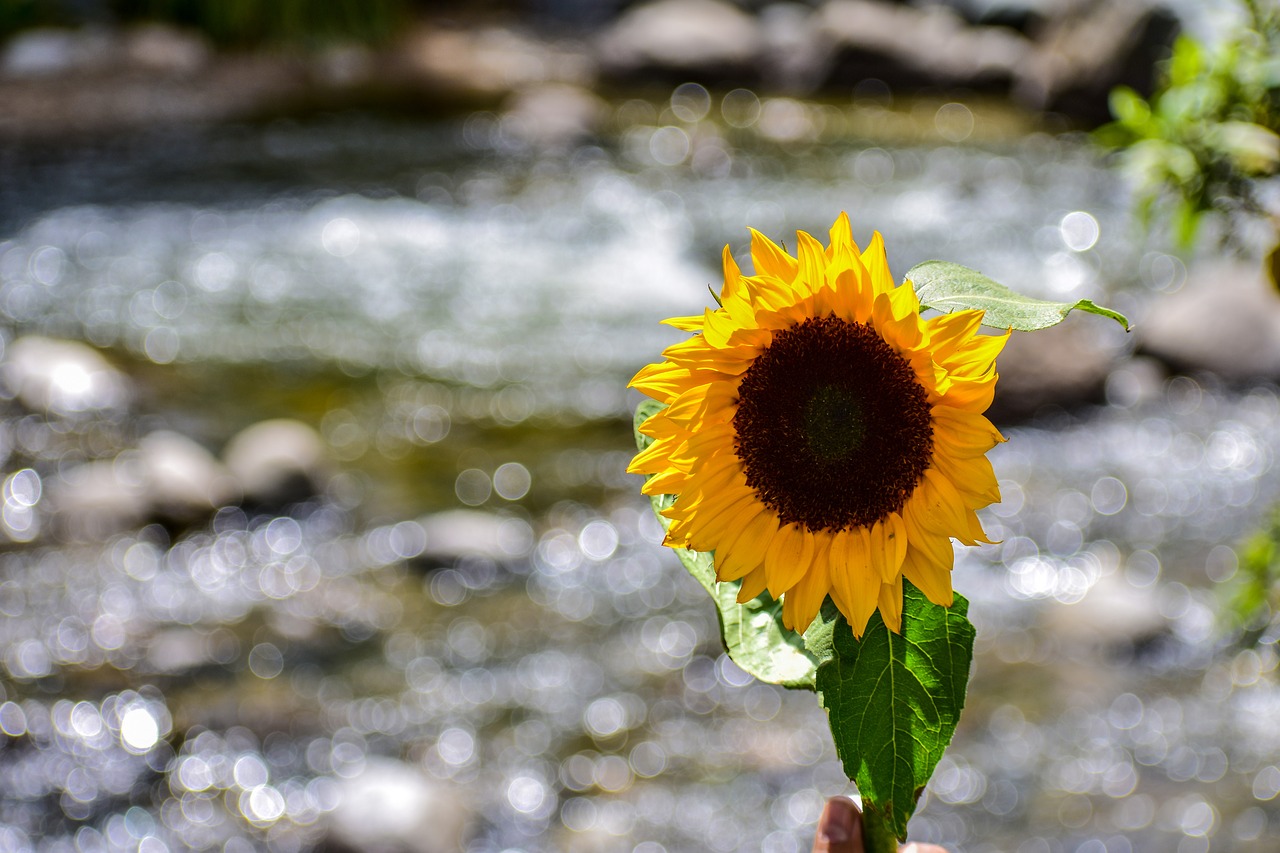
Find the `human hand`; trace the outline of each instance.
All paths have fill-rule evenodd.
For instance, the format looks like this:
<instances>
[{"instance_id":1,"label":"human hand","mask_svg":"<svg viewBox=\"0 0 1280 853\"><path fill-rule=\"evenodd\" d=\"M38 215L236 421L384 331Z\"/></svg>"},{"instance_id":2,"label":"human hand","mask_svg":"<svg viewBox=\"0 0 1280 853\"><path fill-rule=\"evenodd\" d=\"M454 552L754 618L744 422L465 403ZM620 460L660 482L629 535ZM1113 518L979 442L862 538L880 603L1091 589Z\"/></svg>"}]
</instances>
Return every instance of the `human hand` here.
<instances>
[{"instance_id":1,"label":"human hand","mask_svg":"<svg viewBox=\"0 0 1280 853\"><path fill-rule=\"evenodd\" d=\"M865 853L861 815L856 805L847 797L832 797L826 804L819 820L812 853ZM911 843L900 848L900 853L948 853L944 848L930 844Z\"/></svg>"}]
</instances>

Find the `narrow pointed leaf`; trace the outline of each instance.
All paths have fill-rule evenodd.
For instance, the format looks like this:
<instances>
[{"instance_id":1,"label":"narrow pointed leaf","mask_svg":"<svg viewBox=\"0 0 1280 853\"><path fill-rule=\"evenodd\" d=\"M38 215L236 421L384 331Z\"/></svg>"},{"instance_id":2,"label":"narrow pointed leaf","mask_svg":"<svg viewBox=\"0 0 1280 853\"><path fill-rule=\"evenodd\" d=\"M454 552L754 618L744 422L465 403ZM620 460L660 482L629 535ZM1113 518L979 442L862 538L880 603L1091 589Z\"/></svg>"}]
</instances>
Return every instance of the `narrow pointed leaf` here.
<instances>
[{"instance_id":1,"label":"narrow pointed leaf","mask_svg":"<svg viewBox=\"0 0 1280 853\"><path fill-rule=\"evenodd\" d=\"M964 704L975 633L967 615L968 602L958 593L951 608L937 606L906 582L901 635L890 632L877 612L872 616L862 640L855 639L845 620L839 619L834 631L834 656L819 667L816 681L821 703L827 710L837 752L849 777L855 781L864 800L876 808L899 839L906 839L907 824L919 797L953 735Z\"/></svg>"},{"instance_id":2,"label":"narrow pointed leaf","mask_svg":"<svg viewBox=\"0 0 1280 853\"><path fill-rule=\"evenodd\" d=\"M1020 294L974 270L952 262L931 260L920 263L907 272L905 279L913 283L922 308L930 308L947 314L959 310L979 309L984 311L983 325L1002 330L1033 331L1057 325L1074 309L1110 318L1121 324L1127 332L1131 326L1124 315L1084 299L1073 302L1060 302L1038 299Z\"/></svg>"}]
</instances>

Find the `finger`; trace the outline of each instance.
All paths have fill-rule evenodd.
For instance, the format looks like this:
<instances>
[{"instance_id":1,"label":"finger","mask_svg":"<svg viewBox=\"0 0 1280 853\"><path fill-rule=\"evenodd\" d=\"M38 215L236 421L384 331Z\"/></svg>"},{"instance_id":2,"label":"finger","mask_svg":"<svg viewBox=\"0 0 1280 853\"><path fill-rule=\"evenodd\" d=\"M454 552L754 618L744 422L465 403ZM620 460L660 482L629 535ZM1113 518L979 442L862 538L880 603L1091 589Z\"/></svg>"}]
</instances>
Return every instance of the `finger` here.
<instances>
[{"instance_id":1,"label":"finger","mask_svg":"<svg viewBox=\"0 0 1280 853\"><path fill-rule=\"evenodd\" d=\"M929 844L910 843L900 849L900 853L949 853L944 848L937 845Z\"/></svg>"},{"instance_id":2,"label":"finger","mask_svg":"<svg viewBox=\"0 0 1280 853\"><path fill-rule=\"evenodd\" d=\"M834 797L827 801L819 820L812 853L863 853L861 816L853 801L845 797Z\"/></svg>"}]
</instances>

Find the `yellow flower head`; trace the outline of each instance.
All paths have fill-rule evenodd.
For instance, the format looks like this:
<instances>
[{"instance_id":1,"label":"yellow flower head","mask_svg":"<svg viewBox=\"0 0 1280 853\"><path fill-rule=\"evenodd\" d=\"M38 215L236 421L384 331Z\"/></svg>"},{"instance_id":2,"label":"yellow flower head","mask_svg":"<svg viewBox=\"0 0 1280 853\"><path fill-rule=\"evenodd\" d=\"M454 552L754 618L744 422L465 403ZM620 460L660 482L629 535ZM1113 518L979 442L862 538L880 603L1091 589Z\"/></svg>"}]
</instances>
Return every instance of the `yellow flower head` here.
<instances>
[{"instance_id":1,"label":"yellow flower head","mask_svg":"<svg viewBox=\"0 0 1280 853\"><path fill-rule=\"evenodd\" d=\"M783 601L783 622L791 629L804 632L829 594L859 637L877 606L890 629L900 631L904 576L936 604L951 605L952 538L969 545L988 541L974 511L1000 499L997 481L985 453L1004 438L982 414L991 402L997 377L994 363L1008 336L977 335L982 312L964 311L922 320L913 285L894 286L879 232L863 252L853 242L848 217L842 213L830 231L829 247L800 231L796 258L754 230L751 250L756 275L743 276L726 246L720 308L666 322L696 335L663 351L665 361L642 368L630 385L667 406L640 426L655 441L632 461L629 472L651 475L643 492L678 496L663 513L671 521L665 545L713 552L718 581L742 581L739 600L745 602L766 591Z\"/></svg>"}]
</instances>

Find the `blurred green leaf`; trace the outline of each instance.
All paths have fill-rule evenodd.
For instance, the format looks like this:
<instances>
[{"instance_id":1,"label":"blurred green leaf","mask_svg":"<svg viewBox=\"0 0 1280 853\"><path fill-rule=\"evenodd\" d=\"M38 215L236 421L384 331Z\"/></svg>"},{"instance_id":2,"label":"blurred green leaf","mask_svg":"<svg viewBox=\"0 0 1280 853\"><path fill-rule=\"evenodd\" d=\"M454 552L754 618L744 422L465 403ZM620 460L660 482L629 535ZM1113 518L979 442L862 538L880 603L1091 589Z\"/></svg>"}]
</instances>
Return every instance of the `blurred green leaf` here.
<instances>
[{"instance_id":1,"label":"blurred green leaf","mask_svg":"<svg viewBox=\"0 0 1280 853\"><path fill-rule=\"evenodd\" d=\"M1269 210L1258 181L1280 173L1280 3L1242 0L1237 24L1209 47L1184 34L1176 42L1156 92L1148 101L1123 86L1112 92L1110 102L1115 121L1095 131L1097 142L1124 152L1121 167L1135 180L1137 203L1148 211L1163 211L1178 243L1187 246L1194 240L1204 214L1216 210L1233 219L1265 216ZM1227 243L1235 242L1236 228L1223 231Z\"/></svg>"},{"instance_id":2,"label":"blurred green leaf","mask_svg":"<svg viewBox=\"0 0 1280 853\"><path fill-rule=\"evenodd\" d=\"M956 263L932 260L920 263L907 272L905 280L912 282L922 306L948 314L958 310L979 309L984 311L983 324L991 328L1033 331L1050 327L1059 323L1074 309L1114 319L1128 331L1130 323L1124 315L1086 300L1071 302L1057 302L1037 299L1020 294L976 271Z\"/></svg>"},{"instance_id":3,"label":"blurred green leaf","mask_svg":"<svg viewBox=\"0 0 1280 853\"><path fill-rule=\"evenodd\" d=\"M1272 510L1266 523L1237 548L1239 566L1235 575L1221 587L1221 598L1226 620L1234 629L1242 633L1244 645L1256 645L1269 633L1273 641L1276 635L1277 619L1280 615L1280 505Z\"/></svg>"},{"instance_id":4,"label":"blurred green leaf","mask_svg":"<svg viewBox=\"0 0 1280 853\"><path fill-rule=\"evenodd\" d=\"M1280 162L1280 137L1274 132L1253 122L1227 121L1213 127L1207 137L1210 145L1225 155L1237 169L1246 174L1268 174L1274 171Z\"/></svg>"},{"instance_id":5,"label":"blurred green leaf","mask_svg":"<svg viewBox=\"0 0 1280 853\"><path fill-rule=\"evenodd\" d=\"M1202 74L1205 68L1204 50L1196 40L1188 35L1184 34L1178 37L1174 44L1168 72L1170 86L1176 88L1195 82Z\"/></svg>"},{"instance_id":6,"label":"blurred green leaf","mask_svg":"<svg viewBox=\"0 0 1280 853\"><path fill-rule=\"evenodd\" d=\"M1112 90L1109 96L1109 108L1118 121L1122 122L1135 132L1142 133L1148 132L1152 114L1150 105L1132 89L1126 86L1118 86Z\"/></svg>"}]
</instances>

